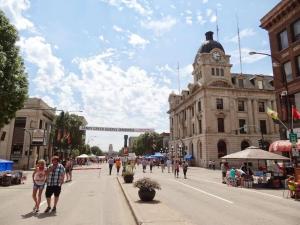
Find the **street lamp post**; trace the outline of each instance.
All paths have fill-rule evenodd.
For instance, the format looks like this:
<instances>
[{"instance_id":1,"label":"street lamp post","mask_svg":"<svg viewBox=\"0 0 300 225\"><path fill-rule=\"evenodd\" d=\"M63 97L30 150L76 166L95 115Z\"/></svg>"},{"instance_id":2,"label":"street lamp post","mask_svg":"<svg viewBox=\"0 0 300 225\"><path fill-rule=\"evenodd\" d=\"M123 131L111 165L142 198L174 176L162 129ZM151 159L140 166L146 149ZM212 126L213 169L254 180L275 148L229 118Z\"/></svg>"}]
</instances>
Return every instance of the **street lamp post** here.
<instances>
[{"instance_id":1,"label":"street lamp post","mask_svg":"<svg viewBox=\"0 0 300 225\"><path fill-rule=\"evenodd\" d=\"M286 100L285 105L286 103L287 117L287 122L288 126L291 131L292 134L293 132L293 128L291 122L292 121L291 114L291 109L289 97L289 90L288 88L286 75L285 75L281 77L283 77L283 82L285 90L281 94L281 96L285 96ZM248 53L250 54L248 55L264 55L270 57L271 57L272 61L272 66L275 67L280 67L281 64L279 59L273 55L266 53L252 51Z\"/></svg>"},{"instance_id":2,"label":"street lamp post","mask_svg":"<svg viewBox=\"0 0 300 225\"><path fill-rule=\"evenodd\" d=\"M24 129L25 132L29 134L30 139L28 140L30 141L29 145L29 149L27 153L27 168L29 171L30 167L30 163L29 165L30 161L30 155L32 144L31 146L32 142L32 136L30 131L26 129Z\"/></svg>"}]
</instances>

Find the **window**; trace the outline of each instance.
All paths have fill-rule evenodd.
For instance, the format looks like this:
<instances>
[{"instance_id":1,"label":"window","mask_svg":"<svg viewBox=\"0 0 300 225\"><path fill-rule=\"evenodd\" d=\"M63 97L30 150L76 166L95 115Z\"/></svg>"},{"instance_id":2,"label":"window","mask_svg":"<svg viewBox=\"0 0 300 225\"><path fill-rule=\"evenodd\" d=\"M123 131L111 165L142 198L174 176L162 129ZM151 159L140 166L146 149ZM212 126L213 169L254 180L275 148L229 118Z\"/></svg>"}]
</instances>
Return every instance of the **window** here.
<instances>
[{"instance_id":1,"label":"window","mask_svg":"<svg viewBox=\"0 0 300 225\"><path fill-rule=\"evenodd\" d=\"M238 84L240 88L243 88L244 86L244 80L242 79L238 79Z\"/></svg>"},{"instance_id":2,"label":"window","mask_svg":"<svg viewBox=\"0 0 300 225\"><path fill-rule=\"evenodd\" d=\"M220 69L221 71L221 76L224 76L224 69Z\"/></svg>"},{"instance_id":3,"label":"window","mask_svg":"<svg viewBox=\"0 0 300 225\"><path fill-rule=\"evenodd\" d=\"M294 23L293 23L292 27L293 33L293 41L295 41L300 40L300 19L298 20Z\"/></svg>"},{"instance_id":4,"label":"window","mask_svg":"<svg viewBox=\"0 0 300 225\"><path fill-rule=\"evenodd\" d=\"M216 75L219 76L220 75L219 68L216 68Z\"/></svg>"},{"instance_id":5,"label":"window","mask_svg":"<svg viewBox=\"0 0 300 225\"><path fill-rule=\"evenodd\" d=\"M291 62L289 61L283 64L285 78L286 80L286 82L292 81L293 77L292 79L292 71Z\"/></svg>"},{"instance_id":6,"label":"window","mask_svg":"<svg viewBox=\"0 0 300 225\"><path fill-rule=\"evenodd\" d=\"M243 103L246 103L242 100L238 100L238 111L245 111L245 104Z\"/></svg>"},{"instance_id":7,"label":"window","mask_svg":"<svg viewBox=\"0 0 300 225\"><path fill-rule=\"evenodd\" d=\"M202 132L202 120L199 120L198 125L199 123L199 134L203 133Z\"/></svg>"},{"instance_id":8,"label":"window","mask_svg":"<svg viewBox=\"0 0 300 225\"><path fill-rule=\"evenodd\" d=\"M199 99L198 104L198 112L202 111L201 110L201 101Z\"/></svg>"},{"instance_id":9,"label":"window","mask_svg":"<svg viewBox=\"0 0 300 225\"><path fill-rule=\"evenodd\" d=\"M219 109L223 109L223 99L219 98L217 98L216 101L216 108Z\"/></svg>"},{"instance_id":10,"label":"window","mask_svg":"<svg viewBox=\"0 0 300 225\"><path fill-rule=\"evenodd\" d=\"M285 30L280 33L279 34L279 50L280 50L284 49L288 47L288 39L287 30Z\"/></svg>"},{"instance_id":11,"label":"window","mask_svg":"<svg viewBox=\"0 0 300 225\"><path fill-rule=\"evenodd\" d=\"M263 102L258 102L259 113L260 112L265 112L265 103Z\"/></svg>"},{"instance_id":12,"label":"window","mask_svg":"<svg viewBox=\"0 0 300 225\"><path fill-rule=\"evenodd\" d=\"M246 141L242 141L241 144L241 150L243 150L250 146L250 144Z\"/></svg>"},{"instance_id":13,"label":"window","mask_svg":"<svg viewBox=\"0 0 300 225\"><path fill-rule=\"evenodd\" d=\"M42 119L41 121L40 119L39 125L39 129L42 129L43 123Z\"/></svg>"},{"instance_id":14,"label":"window","mask_svg":"<svg viewBox=\"0 0 300 225\"><path fill-rule=\"evenodd\" d=\"M224 132L224 118L218 118L218 132Z\"/></svg>"},{"instance_id":15,"label":"window","mask_svg":"<svg viewBox=\"0 0 300 225\"><path fill-rule=\"evenodd\" d=\"M239 129L241 134L245 134L246 132L245 128L244 127L246 124L246 120L244 119L239 119Z\"/></svg>"},{"instance_id":16,"label":"window","mask_svg":"<svg viewBox=\"0 0 300 225\"><path fill-rule=\"evenodd\" d=\"M1 136L0 140L3 141L5 140L6 132L4 130L1 135Z\"/></svg>"},{"instance_id":17,"label":"window","mask_svg":"<svg viewBox=\"0 0 300 225\"><path fill-rule=\"evenodd\" d=\"M184 120L188 119L187 118L186 114L186 110L184 110Z\"/></svg>"},{"instance_id":18,"label":"window","mask_svg":"<svg viewBox=\"0 0 300 225\"><path fill-rule=\"evenodd\" d=\"M263 81L262 80L258 80L257 82L258 86L259 89L263 89Z\"/></svg>"},{"instance_id":19,"label":"window","mask_svg":"<svg viewBox=\"0 0 300 225\"><path fill-rule=\"evenodd\" d=\"M212 75L215 75L215 69L213 68L211 68L211 71Z\"/></svg>"},{"instance_id":20,"label":"window","mask_svg":"<svg viewBox=\"0 0 300 225\"><path fill-rule=\"evenodd\" d=\"M218 158L220 158L226 155L227 155L227 151L226 144L223 140L220 140L217 145L218 151Z\"/></svg>"},{"instance_id":21,"label":"window","mask_svg":"<svg viewBox=\"0 0 300 225\"><path fill-rule=\"evenodd\" d=\"M296 76L300 76L300 55L296 57L296 63L297 71Z\"/></svg>"},{"instance_id":22,"label":"window","mask_svg":"<svg viewBox=\"0 0 300 225\"><path fill-rule=\"evenodd\" d=\"M266 120L260 120L260 130L262 134L267 134Z\"/></svg>"},{"instance_id":23,"label":"window","mask_svg":"<svg viewBox=\"0 0 300 225\"><path fill-rule=\"evenodd\" d=\"M192 124L192 134L195 134L195 126L196 125Z\"/></svg>"},{"instance_id":24,"label":"window","mask_svg":"<svg viewBox=\"0 0 300 225\"><path fill-rule=\"evenodd\" d=\"M191 107L192 117L194 117L194 106Z\"/></svg>"}]
</instances>

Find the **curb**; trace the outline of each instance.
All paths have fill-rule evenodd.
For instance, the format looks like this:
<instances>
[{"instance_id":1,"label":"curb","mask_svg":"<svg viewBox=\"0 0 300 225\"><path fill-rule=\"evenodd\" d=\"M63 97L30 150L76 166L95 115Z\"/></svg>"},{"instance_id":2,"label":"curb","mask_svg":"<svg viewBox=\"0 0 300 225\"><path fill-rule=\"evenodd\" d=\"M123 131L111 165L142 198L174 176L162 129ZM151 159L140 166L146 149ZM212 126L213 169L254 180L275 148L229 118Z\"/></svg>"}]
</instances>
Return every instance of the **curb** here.
<instances>
[{"instance_id":1,"label":"curb","mask_svg":"<svg viewBox=\"0 0 300 225\"><path fill-rule=\"evenodd\" d=\"M129 205L130 210L132 214L137 225L142 225L141 219L140 221L138 218L138 217L135 212L132 205L129 200L129 198L126 193L119 179L119 177L117 177L117 180L122 191L124 195L128 205Z\"/></svg>"}]
</instances>

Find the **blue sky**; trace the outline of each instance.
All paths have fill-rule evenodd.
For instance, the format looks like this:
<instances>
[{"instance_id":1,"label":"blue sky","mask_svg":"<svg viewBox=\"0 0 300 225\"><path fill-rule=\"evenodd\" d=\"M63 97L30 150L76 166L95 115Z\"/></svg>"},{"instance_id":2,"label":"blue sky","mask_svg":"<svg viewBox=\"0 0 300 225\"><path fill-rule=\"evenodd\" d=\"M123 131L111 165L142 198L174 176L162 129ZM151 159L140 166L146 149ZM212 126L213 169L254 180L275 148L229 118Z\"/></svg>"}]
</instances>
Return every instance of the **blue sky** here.
<instances>
[{"instance_id":1,"label":"blue sky","mask_svg":"<svg viewBox=\"0 0 300 225\"><path fill-rule=\"evenodd\" d=\"M188 83L192 81L192 64L195 56L205 37L204 33L210 30L214 32L214 39L217 39L216 30L216 19L219 27L219 41L224 47L226 54L231 55L232 72L240 72L237 37L237 16L239 22L244 73L266 74L271 76L272 70L270 58L262 56L249 56L248 51L270 52L267 32L259 27L261 18L279 2L279 0L270 0L266 1L256 0L249 1L233 0L89 0L31 0L0 0L0 7L19 31L20 39L18 43L27 69L30 85L30 96L43 98L51 107L67 110L84 110L79 114L85 116L90 126L130 127L153 128L158 132L169 132L168 107L168 95L173 91L178 93L177 66L179 62L181 89L186 88ZM109 143L113 144L115 150L119 150L123 144L123 133L87 132L89 144L99 145L103 150L107 150Z\"/></svg>"}]
</instances>

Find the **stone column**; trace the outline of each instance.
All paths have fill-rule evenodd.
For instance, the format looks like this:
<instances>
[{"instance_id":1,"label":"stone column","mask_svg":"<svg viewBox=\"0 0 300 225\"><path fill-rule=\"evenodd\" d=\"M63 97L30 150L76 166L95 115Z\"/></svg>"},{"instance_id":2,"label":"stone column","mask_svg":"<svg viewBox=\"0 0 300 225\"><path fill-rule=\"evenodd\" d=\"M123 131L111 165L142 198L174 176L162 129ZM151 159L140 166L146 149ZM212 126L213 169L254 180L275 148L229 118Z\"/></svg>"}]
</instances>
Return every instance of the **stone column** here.
<instances>
[{"instance_id":1,"label":"stone column","mask_svg":"<svg viewBox=\"0 0 300 225\"><path fill-rule=\"evenodd\" d=\"M254 111L252 101L253 101L252 99L248 99L247 104L248 120L248 125L254 125ZM255 129L255 127L251 126L248 127L248 132L249 134L253 133L253 132Z\"/></svg>"},{"instance_id":2,"label":"stone column","mask_svg":"<svg viewBox=\"0 0 300 225\"><path fill-rule=\"evenodd\" d=\"M252 99L254 100L250 100L252 101L253 113L253 129L254 133L258 133L257 132L259 128L260 127L255 127L257 126L256 122L257 123L256 119L257 121L258 107L258 103L257 99Z\"/></svg>"}]
</instances>

